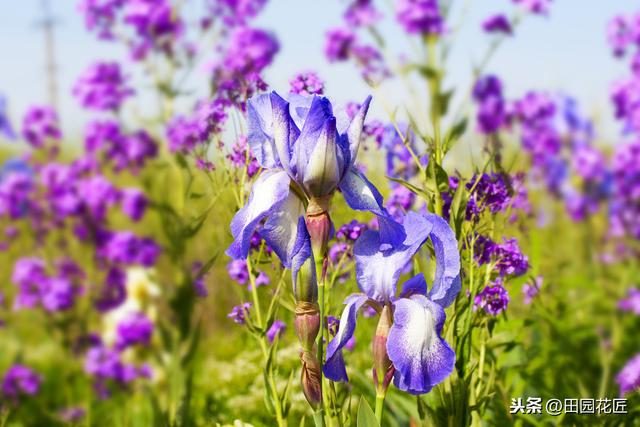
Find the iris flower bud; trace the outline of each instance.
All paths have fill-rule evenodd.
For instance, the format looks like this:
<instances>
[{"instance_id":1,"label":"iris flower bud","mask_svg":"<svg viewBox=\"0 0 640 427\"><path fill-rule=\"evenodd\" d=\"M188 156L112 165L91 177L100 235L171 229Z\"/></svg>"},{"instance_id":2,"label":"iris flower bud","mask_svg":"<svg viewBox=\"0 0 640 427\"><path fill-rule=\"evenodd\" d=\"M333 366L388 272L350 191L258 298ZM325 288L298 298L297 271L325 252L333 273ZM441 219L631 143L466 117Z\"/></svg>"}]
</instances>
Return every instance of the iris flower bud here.
<instances>
[{"instance_id":1,"label":"iris flower bud","mask_svg":"<svg viewBox=\"0 0 640 427\"><path fill-rule=\"evenodd\" d=\"M372 350L374 363L373 374L377 394L381 395L385 395L395 370L392 363L389 358L387 350L387 339L392 323L392 317L391 310L389 305L385 305L381 313L372 345Z\"/></svg>"}]
</instances>

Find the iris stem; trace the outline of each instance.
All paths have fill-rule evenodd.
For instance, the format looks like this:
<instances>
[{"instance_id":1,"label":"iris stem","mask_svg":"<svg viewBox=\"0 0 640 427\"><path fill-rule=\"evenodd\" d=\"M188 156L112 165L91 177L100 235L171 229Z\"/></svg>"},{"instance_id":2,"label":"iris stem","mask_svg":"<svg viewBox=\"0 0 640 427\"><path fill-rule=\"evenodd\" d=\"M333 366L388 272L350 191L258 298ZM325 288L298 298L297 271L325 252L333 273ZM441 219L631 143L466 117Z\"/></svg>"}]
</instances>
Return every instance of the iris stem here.
<instances>
[{"instance_id":1,"label":"iris stem","mask_svg":"<svg viewBox=\"0 0 640 427\"><path fill-rule=\"evenodd\" d=\"M375 416L377 420L379 425L382 425L382 417L384 405L385 398L385 394L376 394L375 412Z\"/></svg>"},{"instance_id":2,"label":"iris stem","mask_svg":"<svg viewBox=\"0 0 640 427\"><path fill-rule=\"evenodd\" d=\"M316 277L318 284L318 298L320 322L320 327L317 342L317 353L318 361L321 367L320 378L320 390L323 404L324 403L323 388L323 382L324 376L322 371L323 363L324 327L325 307L325 278L323 272L323 259L315 260Z\"/></svg>"}]
</instances>

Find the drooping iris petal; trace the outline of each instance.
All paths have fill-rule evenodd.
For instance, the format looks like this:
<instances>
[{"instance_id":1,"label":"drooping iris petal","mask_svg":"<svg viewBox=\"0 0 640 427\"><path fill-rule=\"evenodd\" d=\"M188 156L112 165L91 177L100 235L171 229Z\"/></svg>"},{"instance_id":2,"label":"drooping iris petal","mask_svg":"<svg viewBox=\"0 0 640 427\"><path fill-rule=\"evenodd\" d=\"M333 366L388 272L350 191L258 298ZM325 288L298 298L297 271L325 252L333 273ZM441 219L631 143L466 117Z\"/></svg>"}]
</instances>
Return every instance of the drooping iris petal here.
<instances>
[{"instance_id":1,"label":"drooping iris petal","mask_svg":"<svg viewBox=\"0 0 640 427\"><path fill-rule=\"evenodd\" d=\"M397 282L403 270L427 238L432 229L430 222L420 215L410 212L405 219L403 226L406 233L404 242L391 249L384 251L380 251L381 239L381 234L375 231L366 231L358 240L354 246L354 252L356 263L356 275L359 288L372 299L379 301L391 301L395 296Z\"/></svg>"},{"instance_id":2,"label":"drooping iris petal","mask_svg":"<svg viewBox=\"0 0 640 427\"><path fill-rule=\"evenodd\" d=\"M278 205L277 209L273 209L270 213L260 233L265 240L269 247L271 247L280 259L286 268L291 268L291 262L299 232L299 219L304 216L305 210L304 204L294 192L290 192L283 202Z\"/></svg>"},{"instance_id":3,"label":"drooping iris petal","mask_svg":"<svg viewBox=\"0 0 640 427\"><path fill-rule=\"evenodd\" d=\"M433 285L429 293L429 299L437 303L446 308L452 303L461 289L461 281L460 272L461 266L457 240L454 232L444 219L434 214L429 213L425 216L431 223L433 227L430 236L435 251L436 261L436 271Z\"/></svg>"},{"instance_id":4,"label":"drooping iris petal","mask_svg":"<svg viewBox=\"0 0 640 427\"><path fill-rule=\"evenodd\" d=\"M398 224L389 214L383 206L383 198L379 192L372 183L368 181L366 177L356 169L352 167L346 174L342 180L339 186L348 205L355 210L365 210L374 213L378 218L380 229L380 242L394 246L401 243L404 239L405 235L402 225Z\"/></svg>"},{"instance_id":5,"label":"drooping iris petal","mask_svg":"<svg viewBox=\"0 0 640 427\"><path fill-rule=\"evenodd\" d=\"M262 94L254 97L248 101L247 106L248 141L252 152L256 157L260 166L267 169L278 168L281 166L274 139L274 117L270 95L266 94Z\"/></svg>"},{"instance_id":6,"label":"drooping iris petal","mask_svg":"<svg viewBox=\"0 0 640 427\"><path fill-rule=\"evenodd\" d=\"M303 217L299 217L297 225L297 231L295 243L294 242L291 258L291 264L294 295L297 284L297 280L298 272L306 260L310 258L313 266L313 255L310 241L310 237L306 227L305 221ZM315 268L311 268L312 279L313 283L316 283Z\"/></svg>"},{"instance_id":7,"label":"drooping iris petal","mask_svg":"<svg viewBox=\"0 0 640 427\"><path fill-rule=\"evenodd\" d=\"M426 295L427 291L427 286L425 278L422 272L403 283L401 294L401 298L407 298L413 295Z\"/></svg>"},{"instance_id":8,"label":"drooping iris petal","mask_svg":"<svg viewBox=\"0 0 640 427\"><path fill-rule=\"evenodd\" d=\"M372 97L368 96L360 107L350 124L347 130L347 138L349 143L350 159L350 165L354 165L357 155L361 139L364 122Z\"/></svg>"},{"instance_id":9,"label":"drooping iris petal","mask_svg":"<svg viewBox=\"0 0 640 427\"><path fill-rule=\"evenodd\" d=\"M428 392L433 387L445 379L454 369L456 354L440 336L445 318L444 308L421 295L415 295L410 298L401 298L395 302L394 322L389 332L387 344L388 355L396 370L394 377L394 383L397 388L413 394L420 394Z\"/></svg>"},{"instance_id":10,"label":"drooping iris petal","mask_svg":"<svg viewBox=\"0 0 640 427\"><path fill-rule=\"evenodd\" d=\"M289 192L290 179L286 172L279 170L263 172L253 185L249 200L245 206L236 213L231 223L231 229L234 241L225 253L231 257L237 259L246 257L249 250L251 236L260 221L276 210L282 202L286 200Z\"/></svg>"},{"instance_id":11,"label":"drooping iris petal","mask_svg":"<svg viewBox=\"0 0 640 427\"><path fill-rule=\"evenodd\" d=\"M359 294L355 294L348 297L345 301L345 307L340 318L340 323L338 331L333 339L327 346L326 360L323 367L323 371L326 377L334 381L348 381L346 370L342 353L342 349L353 336L355 329L358 310L365 304L368 299L366 295Z\"/></svg>"},{"instance_id":12,"label":"drooping iris petal","mask_svg":"<svg viewBox=\"0 0 640 427\"><path fill-rule=\"evenodd\" d=\"M288 95L289 107L289 112L291 117L298 129L302 129L304 125L307 116L310 110L312 104L316 96L309 96L291 93Z\"/></svg>"}]
</instances>

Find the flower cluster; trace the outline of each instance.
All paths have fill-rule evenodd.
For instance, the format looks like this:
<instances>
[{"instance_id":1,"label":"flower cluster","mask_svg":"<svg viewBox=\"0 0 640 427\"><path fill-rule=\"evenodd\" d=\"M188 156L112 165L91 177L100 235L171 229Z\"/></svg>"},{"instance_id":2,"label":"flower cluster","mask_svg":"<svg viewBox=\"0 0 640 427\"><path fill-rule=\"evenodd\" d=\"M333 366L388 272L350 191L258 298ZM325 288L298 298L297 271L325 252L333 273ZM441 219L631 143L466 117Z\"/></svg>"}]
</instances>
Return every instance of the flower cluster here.
<instances>
[{"instance_id":1,"label":"flower cluster","mask_svg":"<svg viewBox=\"0 0 640 427\"><path fill-rule=\"evenodd\" d=\"M134 94L134 90L126 85L126 78L117 62L96 62L89 67L79 78L73 90L73 94L78 98L81 105L87 109L115 111L119 109L125 99Z\"/></svg>"},{"instance_id":2,"label":"flower cluster","mask_svg":"<svg viewBox=\"0 0 640 427\"><path fill-rule=\"evenodd\" d=\"M485 286L479 294L474 297L474 311L478 310L482 310L487 314L491 316L496 316L506 310L510 299L507 289L503 286L502 279L498 278L496 281L487 286Z\"/></svg>"},{"instance_id":3,"label":"flower cluster","mask_svg":"<svg viewBox=\"0 0 640 427\"><path fill-rule=\"evenodd\" d=\"M314 71L307 71L298 74L289 82L291 87L290 92L292 93L304 95L322 95L324 91L324 83Z\"/></svg>"},{"instance_id":4,"label":"flower cluster","mask_svg":"<svg viewBox=\"0 0 640 427\"><path fill-rule=\"evenodd\" d=\"M438 0L398 0L396 3L396 15L397 19L404 28L406 32L413 34L439 35L445 32L446 26L440 8Z\"/></svg>"},{"instance_id":5,"label":"flower cluster","mask_svg":"<svg viewBox=\"0 0 640 427\"><path fill-rule=\"evenodd\" d=\"M227 118L226 108L228 107L228 101L221 99L215 99L217 100L200 102L196 107L191 117L186 117L181 115L174 118L167 126L166 133L169 144L170 151L175 152L189 153L201 146L205 148L213 135L220 133Z\"/></svg>"},{"instance_id":6,"label":"flower cluster","mask_svg":"<svg viewBox=\"0 0 640 427\"><path fill-rule=\"evenodd\" d=\"M49 143L57 143L62 137L57 113L51 107L45 106L32 106L26 113L23 119L22 134L25 140L34 148L42 148Z\"/></svg>"},{"instance_id":7,"label":"flower cluster","mask_svg":"<svg viewBox=\"0 0 640 427\"><path fill-rule=\"evenodd\" d=\"M8 369L3 378L0 395L9 400L14 400L24 396L31 396L36 395L39 391L42 380L41 376L25 365L15 364Z\"/></svg>"}]
</instances>

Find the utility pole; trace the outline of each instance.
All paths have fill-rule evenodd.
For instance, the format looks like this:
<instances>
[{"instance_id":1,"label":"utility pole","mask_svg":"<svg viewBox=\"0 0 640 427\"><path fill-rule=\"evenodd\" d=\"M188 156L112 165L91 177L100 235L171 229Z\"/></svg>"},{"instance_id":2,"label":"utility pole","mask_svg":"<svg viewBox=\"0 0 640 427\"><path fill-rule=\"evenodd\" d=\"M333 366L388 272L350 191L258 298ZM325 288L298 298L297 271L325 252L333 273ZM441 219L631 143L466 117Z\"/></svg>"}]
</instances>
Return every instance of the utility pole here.
<instances>
[{"instance_id":1,"label":"utility pole","mask_svg":"<svg viewBox=\"0 0 640 427\"><path fill-rule=\"evenodd\" d=\"M49 103L57 112L58 102L57 68L55 52L55 46L54 29L57 24L56 20L52 13L49 0L41 0L41 6L43 13L43 20L38 24L43 30L45 38L46 71L47 75L47 90Z\"/></svg>"}]
</instances>

